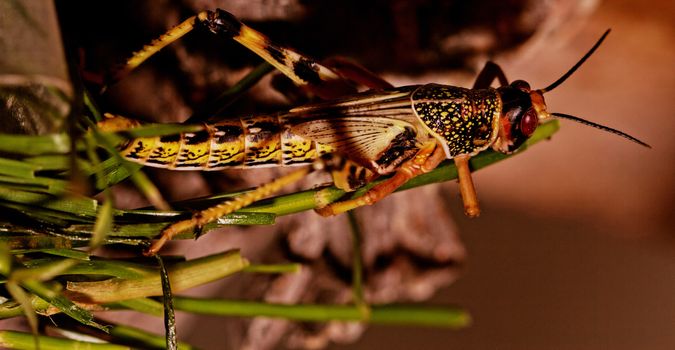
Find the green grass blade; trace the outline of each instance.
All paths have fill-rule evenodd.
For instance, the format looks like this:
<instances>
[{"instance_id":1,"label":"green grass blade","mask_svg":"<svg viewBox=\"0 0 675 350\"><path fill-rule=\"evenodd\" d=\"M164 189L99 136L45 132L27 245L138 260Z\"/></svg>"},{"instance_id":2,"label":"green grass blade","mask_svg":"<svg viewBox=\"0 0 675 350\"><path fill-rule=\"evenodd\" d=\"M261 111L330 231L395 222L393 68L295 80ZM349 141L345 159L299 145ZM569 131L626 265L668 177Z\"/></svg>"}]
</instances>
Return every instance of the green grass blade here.
<instances>
[{"instance_id":1,"label":"green grass blade","mask_svg":"<svg viewBox=\"0 0 675 350\"><path fill-rule=\"evenodd\" d=\"M131 350L130 347L112 344L87 342L47 336L40 336L38 337L41 350L61 350L66 349L89 350ZM10 349L37 349L31 335L23 332L9 331L0 331L0 347Z\"/></svg>"},{"instance_id":2,"label":"green grass blade","mask_svg":"<svg viewBox=\"0 0 675 350\"><path fill-rule=\"evenodd\" d=\"M40 171L67 170L71 169L71 159L72 155L55 155L42 155L24 158L21 161L39 168ZM77 157L75 159L79 171L90 172L91 164L81 158Z\"/></svg>"},{"instance_id":3,"label":"green grass blade","mask_svg":"<svg viewBox=\"0 0 675 350\"><path fill-rule=\"evenodd\" d=\"M151 275L131 280L116 278L93 282L68 282L67 289L70 295L77 301L92 303L106 303L152 296L163 296L160 273L156 272ZM175 264L168 269L170 281L174 291L177 292L219 279L240 271L248 265L248 261L242 257L238 251L231 251Z\"/></svg>"},{"instance_id":4,"label":"green grass blade","mask_svg":"<svg viewBox=\"0 0 675 350\"><path fill-rule=\"evenodd\" d=\"M155 268L142 264L123 261L98 259L94 260L79 260L75 264L60 272L59 275L96 275L116 277L122 279L137 279L146 277L157 272ZM55 259L35 259L24 262L25 266L29 268L39 268L43 265L55 262Z\"/></svg>"},{"instance_id":5,"label":"green grass blade","mask_svg":"<svg viewBox=\"0 0 675 350\"><path fill-rule=\"evenodd\" d=\"M12 266L12 261L13 259L9 245L6 242L0 241L0 275L9 276Z\"/></svg>"},{"instance_id":6,"label":"green grass blade","mask_svg":"<svg viewBox=\"0 0 675 350\"><path fill-rule=\"evenodd\" d=\"M0 187L0 200L3 200L20 204L27 204L62 212L73 214L80 217L84 216L95 217L97 214L97 201L91 198L79 196L72 196L61 198L49 195L13 190L2 187Z\"/></svg>"},{"instance_id":7,"label":"green grass blade","mask_svg":"<svg viewBox=\"0 0 675 350\"><path fill-rule=\"evenodd\" d=\"M73 259L62 259L58 260L51 260L47 263L29 268L23 268L14 270L9 278L20 282L30 280L42 281L49 280L61 274L78 263L78 261Z\"/></svg>"},{"instance_id":8,"label":"green grass blade","mask_svg":"<svg viewBox=\"0 0 675 350\"><path fill-rule=\"evenodd\" d=\"M70 249L46 249L41 251L41 252L52 255L63 257L80 260L84 260L86 261L90 259L89 253L83 251Z\"/></svg>"},{"instance_id":9,"label":"green grass blade","mask_svg":"<svg viewBox=\"0 0 675 350\"><path fill-rule=\"evenodd\" d=\"M16 300L21 307L21 309L24 314L25 315L32 333L32 344L37 348L39 343L37 338L38 334L38 322L37 315L33 306L32 301L28 294L14 281L8 281L5 286L10 295Z\"/></svg>"},{"instance_id":10,"label":"green grass blade","mask_svg":"<svg viewBox=\"0 0 675 350\"><path fill-rule=\"evenodd\" d=\"M142 348L159 349L164 349L166 346L165 337L154 334L134 327L123 325L115 325L110 328L110 334L115 340L115 342L121 342L128 343L136 347ZM177 342L177 348L180 350L192 350L196 348L184 342Z\"/></svg>"},{"instance_id":11,"label":"green grass blade","mask_svg":"<svg viewBox=\"0 0 675 350\"><path fill-rule=\"evenodd\" d=\"M118 212L119 216L114 217L115 222L106 238L106 242L120 242L124 239L133 239L129 244L138 244L137 238L151 238L157 236L169 223L181 218L184 213L180 212L168 212L144 211L145 214L137 216L135 214L131 217L126 213ZM275 215L266 213L233 213L219 219L215 222L210 223L204 226L204 230L210 230L214 228L232 225L272 225L275 221ZM68 235L89 237L92 233L93 229L93 225L89 224L71 224L62 230L63 233ZM192 231L178 236L175 238L194 238ZM159 222L135 224L129 224L124 222L153 221L159 221ZM15 249L20 249L18 244L14 244ZM0 241L2 241L2 236L0 236ZM26 247L25 243L22 247ZM50 247L46 245L43 247Z\"/></svg>"},{"instance_id":12,"label":"green grass blade","mask_svg":"<svg viewBox=\"0 0 675 350\"><path fill-rule=\"evenodd\" d=\"M471 322L471 315L461 308L449 306L386 305L371 305L371 312L366 315L356 306L351 305L289 304L279 304L249 301L214 299L174 296L174 305L176 310L198 314L228 317L267 317L306 322L328 322L332 321L363 322L377 324L422 326L439 327L457 329L468 327ZM125 301L132 304L115 303L107 306L114 307L124 306L146 314L162 317L162 303L147 299Z\"/></svg>"},{"instance_id":13,"label":"green grass blade","mask_svg":"<svg viewBox=\"0 0 675 350\"><path fill-rule=\"evenodd\" d=\"M363 274L362 251L362 235L356 215L354 211L349 211L347 213L352 241L352 292L354 303L366 318L369 315L370 311L369 307L365 299L363 287Z\"/></svg>"},{"instance_id":14,"label":"green grass blade","mask_svg":"<svg viewBox=\"0 0 675 350\"><path fill-rule=\"evenodd\" d=\"M53 134L36 136L31 135L0 134L0 152L28 155L59 154L67 154L70 150L70 138L65 134Z\"/></svg>"},{"instance_id":15,"label":"green grass blade","mask_svg":"<svg viewBox=\"0 0 675 350\"><path fill-rule=\"evenodd\" d=\"M113 221L113 205L112 194L107 188L104 193L105 193L107 198L103 204L100 209L94 225L92 237L90 243L90 248L95 248L102 244L105 240L108 234L112 231Z\"/></svg>"},{"instance_id":16,"label":"green grass blade","mask_svg":"<svg viewBox=\"0 0 675 350\"><path fill-rule=\"evenodd\" d=\"M98 166L93 166L83 173L87 175L92 175L98 172L105 187L97 187L98 190L102 190L106 187L119 183L130 177L134 173L138 172L142 168L141 164L127 162L124 166L120 163L120 159L113 156L100 163Z\"/></svg>"},{"instance_id":17,"label":"green grass blade","mask_svg":"<svg viewBox=\"0 0 675 350\"><path fill-rule=\"evenodd\" d=\"M298 263L289 263L287 264L252 264L243 269L243 272L254 273L279 274L288 273L297 273L301 271L302 265Z\"/></svg>"},{"instance_id":18,"label":"green grass blade","mask_svg":"<svg viewBox=\"0 0 675 350\"><path fill-rule=\"evenodd\" d=\"M5 188L25 191L38 192L58 195L62 195L68 186L68 181L61 179L35 176L30 178L0 175L0 184L4 185Z\"/></svg>"},{"instance_id":19,"label":"green grass blade","mask_svg":"<svg viewBox=\"0 0 675 350\"><path fill-rule=\"evenodd\" d=\"M124 300L105 305L114 308L128 309L137 311L142 313L159 317L163 317L163 304L155 300L148 298L139 298L135 299Z\"/></svg>"},{"instance_id":20,"label":"green grass blade","mask_svg":"<svg viewBox=\"0 0 675 350\"><path fill-rule=\"evenodd\" d=\"M35 177L35 171L42 170L38 165L32 164L12 159L0 158L0 174L13 176L22 178L31 179Z\"/></svg>"},{"instance_id":21,"label":"green grass blade","mask_svg":"<svg viewBox=\"0 0 675 350\"><path fill-rule=\"evenodd\" d=\"M264 303L247 301L237 301L214 299L205 299L185 297L174 297L174 304L177 310L199 314L223 316L268 317L300 321L322 322L337 321L359 321L377 324L404 325L420 325L436 327L444 327L457 329L467 327L471 321L470 315L464 310L453 307L431 307L396 305L373 305L367 319L358 307L349 305L327 305L305 304L297 305Z\"/></svg>"},{"instance_id":22,"label":"green grass blade","mask_svg":"<svg viewBox=\"0 0 675 350\"><path fill-rule=\"evenodd\" d=\"M103 331L107 331L106 327L95 322L92 314L88 311L76 305L70 300L58 292L38 281L34 280L21 281L22 286L32 293L38 296L57 308L62 312L83 324L97 328Z\"/></svg>"},{"instance_id":23,"label":"green grass blade","mask_svg":"<svg viewBox=\"0 0 675 350\"><path fill-rule=\"evenodd\" d=\"M160 269L159 268L163 297L163 308L164 312L163 314L165 330L166 344L166 348L170 350L177 350L177 336L175 314L173 303L173 298L170 280L168 272L165 267L161 256L157 255L156 256Z\"/></svg>"}]
</instances>

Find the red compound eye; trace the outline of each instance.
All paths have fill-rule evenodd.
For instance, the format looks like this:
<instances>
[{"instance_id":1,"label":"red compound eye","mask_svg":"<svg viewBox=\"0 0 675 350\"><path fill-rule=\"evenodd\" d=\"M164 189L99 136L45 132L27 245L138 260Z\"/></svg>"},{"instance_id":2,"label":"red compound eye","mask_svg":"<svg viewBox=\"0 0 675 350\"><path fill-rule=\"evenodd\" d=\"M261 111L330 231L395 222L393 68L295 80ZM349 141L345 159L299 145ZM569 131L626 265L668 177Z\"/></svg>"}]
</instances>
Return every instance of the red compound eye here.
<instances>
[{"instance_id":1,"label":"red compound eye","mask_svg":"<svg viewBox=\"0 0 675 350\"><path fill-rule=\"evenodd\" d=\"M533 134L536 129L538 125L538 117L534 109L529 109L522 118L520 122L520 129L523 134L529 137Z\"/></svg>"}]
</instances>

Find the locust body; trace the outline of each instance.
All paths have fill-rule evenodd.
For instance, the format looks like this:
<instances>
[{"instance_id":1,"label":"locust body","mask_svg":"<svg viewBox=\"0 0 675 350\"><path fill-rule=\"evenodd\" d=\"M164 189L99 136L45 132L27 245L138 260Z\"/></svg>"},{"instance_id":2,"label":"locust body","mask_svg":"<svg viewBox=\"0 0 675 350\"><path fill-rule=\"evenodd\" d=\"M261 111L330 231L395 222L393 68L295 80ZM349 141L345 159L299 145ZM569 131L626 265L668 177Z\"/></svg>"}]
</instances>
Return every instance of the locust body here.
<instances>
[{"instance_id":1,"label":"locust body","mask_svg":"<svg viewBox=\"0 0 675 350\"><path fill-rule=\"evenodd\" d=\"M214 170L270 166L305 166L220 205L196 213L192 218L168 226L147 253L156 254L164 243L180 232L191 230L248 205L279 190L282 186L297 181L313 170L330 170L337 186L350 192L380 176L392 175L361 196L334 203L317 202L318 212L323 215L333 215L377 202L415 176L431 171L445 159L453 159L457 168L461 195L467 215L478 216L479 209L468 163L471 157L490 147L501 153L512 153L532 135L541 121L554 117L570 119L614 133L646 146L643 142L622 132L569 115L548 112L543 94L554 89L570 76L599 46L609 32L608 30L586 55L564 75L546 88L535 90L525 81L517 80L509 83L499 66L488 61L472 89L438 84L415 85L396 88L358 65L339 60L332 62L330 68L292 50L275 44L225 11L204 11L181 23L130 58L117 78L127 73L161 48L198 26L237 41L267 61L294 82L325 101L270 114L224 119L212 124L205 124L197 131L165 136L128 139L120 148L121 155L132 161L150 166L180 170ZM137 121L108 114L109 118L99 123L100 128L110 131L123 130L140 125ZM369 91L357 93L350 82L370 87ZM490 87L496 78L500 84L499 88Z\"/></svg>"},{"instance_id":2,"label":"locust body","mask_svg":"<svg viewBox=\"0 0 675 350\"><path fill-rule=\"evenodd\" d=\"M498 89L470 89L434 84L403 87L379 91L371 91L328 102L298 107L285 112L241 118L228 118L214 124L203 124L203 130L159 137L149 137L127 140L120 148L120 153L129 160L150 166L178 170L221 170L229 168L306 165L329 153L338 153L380 175L391 173L404 161L410 159L424 143L434 139L440 142L448 159L458 155L474 155L495 144L498 139L502 103ZM98 125L105 130L121 130L141 125L137 122L112 116Z\"/></svg>"}]
</instances>

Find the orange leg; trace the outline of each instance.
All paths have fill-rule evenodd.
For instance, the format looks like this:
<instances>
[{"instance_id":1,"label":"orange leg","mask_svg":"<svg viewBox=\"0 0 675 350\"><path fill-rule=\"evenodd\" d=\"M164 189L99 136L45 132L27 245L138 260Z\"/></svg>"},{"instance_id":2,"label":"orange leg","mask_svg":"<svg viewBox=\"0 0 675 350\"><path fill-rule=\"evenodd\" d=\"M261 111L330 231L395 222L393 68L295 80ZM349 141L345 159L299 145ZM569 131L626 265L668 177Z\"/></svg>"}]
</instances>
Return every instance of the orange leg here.
<instances>
[{"instance_id":1,"label":"orange leg","mask_svg":"<svg viewBox=\"0 0 675 350\"><path fill-rule=\"evenodd\" d=\"M234 197L216 206L201 211L194 214L192 218L174 223L165 228L161 233L161 235L144 254L150 256L157 254L164 244L180 233L198 228L216 220L221 217L247 206L258 200L277 192L284 186L300 180L311 171L317 169L316 167L305 167L287 174L268 183L260 186L253 190Z\"/></svg>"},{"instance_id":2,"label":"orange leg","mask_svg":"<svg viewBox=\"0 0 675 350\"><path fill-rule=\"evenodd\" d=\"M465 155L463 156L457 156L453 159L457 168L460 191L464 206L464 212L469 217L476 217L480 215L480 209L475 189L471 175L468 162L470 157Z\"/></svg>"},{"instance_id":3,"label":"orange leg","mask_svg":"<svg viewBox=\"0 0 675 350\"><path fill-rule=\"evenodd\" d=\"M404 163L396 172L392 177L375 186L360 197L330 204L322 208L316 209L316 212L323 216L330 216L335 215L366 205L371 205L385 197L416 176L430 171L437 167L445 158L444 150L435 141L427 144L416 154L414 158Z\"/></svg>"},{"instance_id":4,"label":"orange leg","mask_svg":"<svg viewBox=\"0 0 675 350\"><path fill-rule=\"evenodd\" d=\"M469 217L476 217L480 215L480 209L468 162L470 157L466 155L462 155L454 157L454 161L457 168L460 191L464 206L464 212ZM473 89L489 88L496 78L501 86L508 85L508 81L500 66L492 62L488 61L479 74L474 84Z\"/></svg>"}]
</instances>

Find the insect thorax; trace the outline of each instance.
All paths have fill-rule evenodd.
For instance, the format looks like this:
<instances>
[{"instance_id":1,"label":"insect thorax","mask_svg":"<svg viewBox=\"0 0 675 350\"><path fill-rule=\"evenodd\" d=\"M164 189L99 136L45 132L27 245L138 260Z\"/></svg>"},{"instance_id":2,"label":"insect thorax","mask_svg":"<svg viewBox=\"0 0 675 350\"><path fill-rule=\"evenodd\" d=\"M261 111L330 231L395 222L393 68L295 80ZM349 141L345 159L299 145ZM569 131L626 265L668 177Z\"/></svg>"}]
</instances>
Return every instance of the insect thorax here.
<instances>
[{"instance_id":1,"label":"insect thorax","mask_svg":"<svg viewBox=\"0 0 675 350\"><path fill-rule=\"evenodd\" d=\"M418 117L434 136L443 139L447 145L447 151L449 158L462 154L475 154L489 147L496 140L499 114L501 109L501 104L496 89L471 89L435 84L428 84L418 88L411 96L413 109Z\"/></svg>"}]
</instances>

